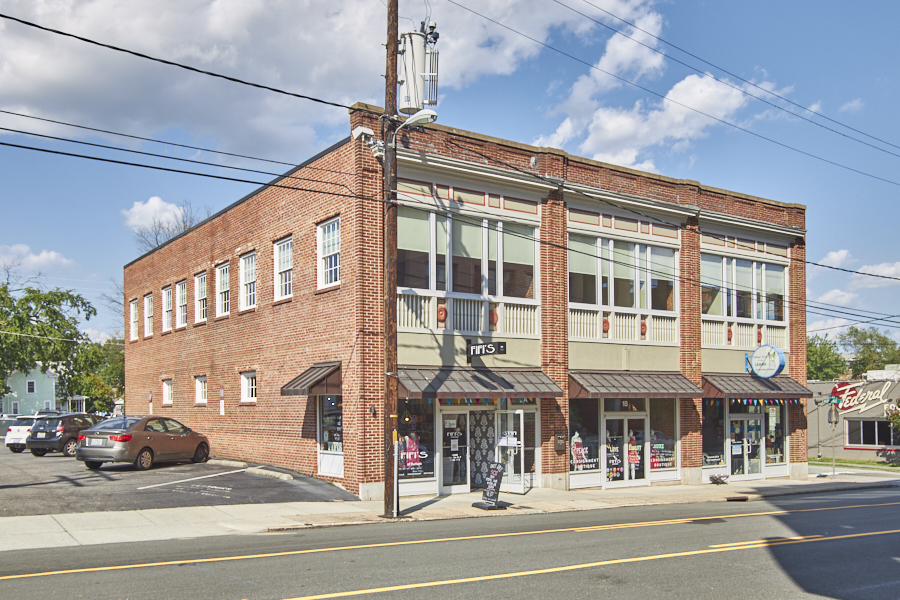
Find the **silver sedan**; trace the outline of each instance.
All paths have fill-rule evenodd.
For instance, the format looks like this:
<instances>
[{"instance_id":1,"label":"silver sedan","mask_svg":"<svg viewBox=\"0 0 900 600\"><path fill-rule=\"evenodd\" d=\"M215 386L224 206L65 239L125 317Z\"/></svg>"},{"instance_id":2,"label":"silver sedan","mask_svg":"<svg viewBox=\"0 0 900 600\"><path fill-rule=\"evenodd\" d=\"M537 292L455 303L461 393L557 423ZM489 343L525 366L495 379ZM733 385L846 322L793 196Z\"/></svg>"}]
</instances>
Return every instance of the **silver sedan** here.
<instances>
[{"instance_id":1,"label":"silver sedan","mask_svg":"<svg viewBox=\"0 0 900 600\"><path fill-rule=\"evenodd\" d=\"M152 415L144 417L128 416L108 419L80 433L75 454L76 459L84 462L87 469L97 469L105 462L132 462L138 470L148 469L156 462L190 460L196 463L205 462L209 455L209 442L206 436L190 429L176 420L163 416Z\"/></svg>"}]
</instances>

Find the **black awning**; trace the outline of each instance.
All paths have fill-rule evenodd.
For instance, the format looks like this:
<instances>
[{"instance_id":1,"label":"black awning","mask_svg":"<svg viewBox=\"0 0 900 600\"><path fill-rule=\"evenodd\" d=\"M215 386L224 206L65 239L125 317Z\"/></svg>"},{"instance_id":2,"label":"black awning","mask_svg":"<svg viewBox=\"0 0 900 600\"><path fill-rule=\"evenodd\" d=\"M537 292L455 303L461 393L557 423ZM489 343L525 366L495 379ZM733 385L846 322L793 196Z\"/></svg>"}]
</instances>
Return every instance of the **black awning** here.
<instances>
[{"instance_id":1,"label":"black awning","mask_svg":"<svg viewBox=\"0 0 900 600\"><path fill-rule=\"evenodd\" d=\"M338 395L342 393L341 361L315 363L308 369L281 388L281 396L318 394L325 395Z\"/></svg>"},{"instance_id":2,"label":"black awning","mask_svg":"<svg viewBox=\"0 0 900 600\"><path fill-rule=\"evenodd\" d=\"M768 399L811 398L813 393L804 386L789 376L781 375L766 379L745 373L732 373L726 374L719 373L715 374L704 374L703 398L735 398Z\"/></svg>"},{"instance_id":3,"label":"black awning","mask_svg":"<svg viewBox=\"0 0 900 600\"><path fill-rule=\"evenodd\" d=\"M398 397L405 399L438 398L537 398L560 397L564 391L539 369L521 369L408 366L399 366L399 376Z\"/></svg>"},{"instance_id":4,"label":"black awning","mask_svg":"<svg viewBox=\"0 0 900 600\"><path fill-rule=\"evenodd\" d=\"M700 398L704 392L679 372L636 372L614 371L570 371L569 398Z\"/></svg>"}]
</instances>

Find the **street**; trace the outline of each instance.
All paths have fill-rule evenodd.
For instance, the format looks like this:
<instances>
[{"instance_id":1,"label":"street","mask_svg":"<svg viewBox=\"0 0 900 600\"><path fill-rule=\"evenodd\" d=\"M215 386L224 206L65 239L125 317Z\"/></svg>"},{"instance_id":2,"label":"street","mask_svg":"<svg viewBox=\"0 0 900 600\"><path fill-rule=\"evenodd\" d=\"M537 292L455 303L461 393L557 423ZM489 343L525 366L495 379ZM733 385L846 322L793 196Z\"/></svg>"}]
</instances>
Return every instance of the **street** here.
<instances>
[{"instance_id":1,"label":"street","mask_svg":"<svg viewBox=\"0 0 900 600\"><path fill-rule=\"evenodd\" d=\"M65 588L67 597L152 599L176 596L183 598L317 598L354 596L377 598L469 598L482 595L519 600L534 598L613 597L618 599L787 598L896 599L900 596L900 489L890 488L787 497L750 503L711 503L625 508L553 514L313 529L291 532L80 547L76 552L21 551L0 553L0 598L52 597Z\"/></svg>"}]
</instances>

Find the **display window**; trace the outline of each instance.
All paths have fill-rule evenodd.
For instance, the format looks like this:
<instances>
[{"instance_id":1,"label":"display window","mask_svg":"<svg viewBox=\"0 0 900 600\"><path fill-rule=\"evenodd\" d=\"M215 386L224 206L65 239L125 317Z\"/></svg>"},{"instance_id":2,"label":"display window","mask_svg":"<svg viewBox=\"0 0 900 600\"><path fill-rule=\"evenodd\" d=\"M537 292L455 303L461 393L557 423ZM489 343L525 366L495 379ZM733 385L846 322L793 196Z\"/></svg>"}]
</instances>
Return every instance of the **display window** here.
<instances>
[{"instance_id":1,"label":"display window","mask_svg":"<svg viewBox=\"0 0 900 600\"><path fill-rule=\"evenodd\" d=\"M764 416L766 440L766 464L772 464L785 463L787 460L785 452L785 441L784 437L785 427L785 416L786 406L764 406Z\"/></svg>"},{"instance_id":2,"label":"display window","mask_svg":"<svg viewBox=\"0 0 900 600\"><path fill-rule=\"evenodd\" d=\"M894 446L900 446L900 432L892 430L890 422L886 420L874 420L846 419L845 439L847 446L877 447Z\"/></svg>"},{"instance_id":3,"label":"display window","mask_svg":"<svg viewBox=\"0 0 900 600\"><path fill-rule=\"evenodd\" d=\"M600 466L599 406L599 402L595 399L574 399L569 401L569 461L570 471L583 471L598 470Z\"/></svg>"},{"instance_id":4,"label":"display window","mask_svg":"<svg viewBox=\"0 0 900 600\"><path fill-rule=\"evenodd\" d=\"M723 400L704 400L702 411L702 434L703 466L718 466L726 464L725 447L725 406Z\"/></svg>"},{"instance_id":5,"label":"display window","mask_svg":"<svg viewBox=\"0 0 900 600\"><path fill-rule=\"evenodd\" d=\"M342 395L333 396L318 396L318 410L319 450L327 452L342 453L343 436L342 425Z\"/></svg>"},{"instance_id":6,"label":"display window","mask_svg":"<svg viewBox=\"0 0 900 600\"><path fill-rule=\"evenodd\" d=\"M651 470L676 468L676 449L677 431L676 400L672 398L657 398L649 400L650 406L649 416L650 422L650 466Z\"/></svg>"},{"instance_id":7,"label":"display window","mask_svg":"<svg viewBox=\"0 0 900 600\"><path fill-rule=\"evenodd\" d=\"M434 409L435 401L424 399L407 401L402 407L398 424L398 439L399 443L398 466L398 475L401 480L423 479L435 477L435 440L434 431L435 416Z\"/></svg>"}]
</instances>

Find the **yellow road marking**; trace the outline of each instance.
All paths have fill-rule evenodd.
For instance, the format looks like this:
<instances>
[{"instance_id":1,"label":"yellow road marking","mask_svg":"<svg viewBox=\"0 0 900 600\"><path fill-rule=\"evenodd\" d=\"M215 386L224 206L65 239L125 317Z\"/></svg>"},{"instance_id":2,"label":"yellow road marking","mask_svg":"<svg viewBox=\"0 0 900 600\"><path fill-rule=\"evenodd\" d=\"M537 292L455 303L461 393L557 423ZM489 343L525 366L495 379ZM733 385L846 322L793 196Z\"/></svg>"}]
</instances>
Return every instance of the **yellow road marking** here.
<instances>
[{"instance_id":1,"label":"yellow road marking","mask_svg":"<svg viewBox=\"0 0 900 600\"><path fill-rule=\"evenodd\" d=\"M315 600L408 590L459 584L470 583L580 570L596 567L699 555L791 544L836 540L870 536L900 533L900 529L876 532L862 533L828 537L822 537L768 541L724 548L717 548L610 560L517 572L438 581L426 582L360 590L338 592L292 598L288 600Z\"/></svg>"},{"instance_id":2,"label":"yellow road marking","mask_svg":"<svg viewBox=\"0 0 900 600\"><path fill-rule=\"evenodd\" d=\"M735 546L741 546L749 544L770 543L782 541L797 540L811 540L816 538L824 537L821 535L813 535L809 536L798 536L779 538L774 538L767 540L759 540L722 544L710 545L709 548L725 548Z\"/></svg>"},{"instance_id":3,"label":"yellow road marking","mask_svg":"<svg viewBox=\"0 0 900 600\"><path fill-rule=\"evenodd\" d=\"M186 559L124 565L114 565L0 576L0 581L6 580L79 573L97 572L188 564L197 564L289 556L318 553L436 543L558 533L596 531L615 529L686 523L718 519L744 518L749 517L848 509L878 507L900 505L900 502L883 503L790 510L783 510L670 520L616 524L593 527L579 527L477 535L430 539L375 543L350 546L319 548L247 555L232 556L197 559Z\"/></svg>"}]
</instances>

